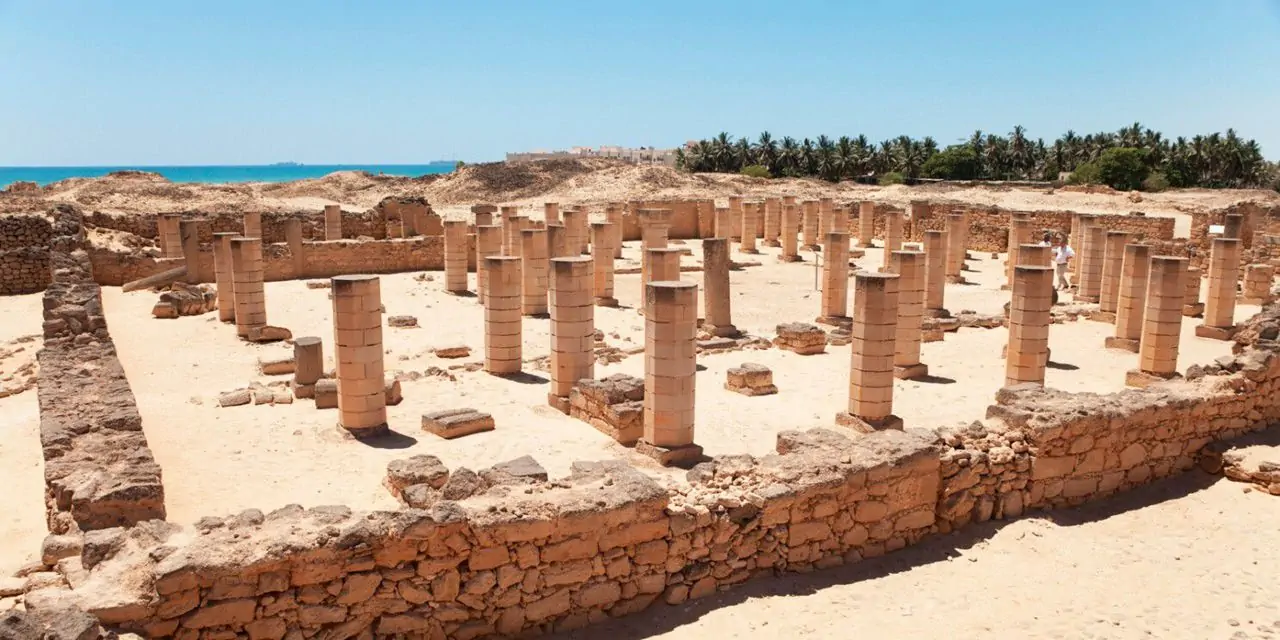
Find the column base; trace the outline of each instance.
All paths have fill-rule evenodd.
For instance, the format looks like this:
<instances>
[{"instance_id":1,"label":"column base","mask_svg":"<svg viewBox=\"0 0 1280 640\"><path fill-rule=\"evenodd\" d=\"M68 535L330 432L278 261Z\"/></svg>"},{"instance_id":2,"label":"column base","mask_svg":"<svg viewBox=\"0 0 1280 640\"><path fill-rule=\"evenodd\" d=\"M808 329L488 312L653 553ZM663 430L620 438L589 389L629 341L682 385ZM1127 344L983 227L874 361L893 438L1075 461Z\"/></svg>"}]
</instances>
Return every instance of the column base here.
<instances>
[{"instance_id":1,"label":"column base","mask_svg":"<svg viewBox=\"0 0 1280 640\"><path fill-rule=\"evenodd\" d=\"M856 248L854 249L850 249L849 254L849 259L856 259L865 257L865 251Z\"/></svg>"},{"instance_id":2,"label":"column base","mask_svg":"<svg viewBox=\"0 0 1280 640\"><path fill-rule=\"evenodd\" d=\"M667 447L652 444L641 438L636 442L635 451L657 461L664 466L672 466L687 467L702 461L704 457L702 446L691 444L673 447Z\"/></svg>"},{"instance_id":3,"label":"column base","mask_svg":"<svg viewBox=\"0 0 1280 640\"><path fill-rule=\"evenodd\" d=\"M798 255L793 255L789 256L784 254L778 256L777 261L785 263L802 262L803 258Z\"/></svg>"},{"instance_id":4,"label":"column base","mask_svg":"<svg viewBox=\"0 0 1280 640\"><path fill-rule=\"evenodd\" d=\"M1088 316L1088 319L1099 322L1114 324L1116 320L1116 313L1109 311L1098 311Z\"/></svg>"},{"instance_id":5,"label":"column base","mask_svg":"<svg viewBox=\"0 0 1280 640\"><path fill-rule=\"evenodd\" d=\"M903 420L892 414L884 418L873 420L868 420L847 412L841 412L836 415L836 424L850 428L861 433L871 433L876 431L893 430L903 430Z\"/></svg>"},{"instance_id":6,"label":"column base","mask_svg":"<svg viewBox=\"0 0 1280 640\"><path fill-rule=\"evenodd\" d=\"M1222 327L1216 327L1204 324L1195 327L1195 335L1199 337L1225 341L1232 340L1236 331L1236 326Z\"/></svg>"},{"instance_id":7,"label":"column base","mask_svg":"<svg viewBox=\"0 0 1280 640\"><path fill-rule=\"evenodd\" d=\"M1131 370L1126 372L1125 381L1126 386L1137 388L1144 388L1157 383L1179 378L1182 376L1176 373L1164 374L1159 374L1138 370Z\"/></svg>"},{"instance_id":8,"label":"column base","mask_svg":"<svg viewBox=\"0 0 1280 640\"><path fill-rule=\"evenodd\" d=\"M737 338L742 335L741 331L736 328L736 326L730 324L726 325L709 325L704 323L700 327L711 335L716 337L727 338Z\"/></svg>"},{"instance_id":9,"label":"column base","mask_svg":"<svg viewBox=\"0 0 1280 640\"><path fill-rule=\"evenodd\" d=\"M344 426L339 422L337 425L341 432L357 440L366 440L384 436L389 433L389 426L385 423L371 427L356 429L350 429Z\"/></svg>"},{"instance_id":10,"label":"column base","mask_svg":"<svg viewBox=\"0 0 1280 640\"><path fill-rule=\"evenodd\" d=\"M855 246L859 248L875 248L875 245L873 241L864 242L862 241L858 241Z\"/></svg>"},{"instance_id":11,"label":"column base","mask_svg":"<svg viewBox=\"0 0 1280 640\"><path fill-rule=\"evenodd\" d=\"M968 284L968 282L963 275L946 275L946 284Z\"/></svg>"},{"instance_id":12,"label":"column base","mask_svg":"<svg viewBox=\"0 0 1280 640\"><path fill-rule=\"evenodd\" d=\"M1140 349L1140 340L1135 339L1121 338L1112 336L1105 338L1104 343L1105 348L1122 350L1134 353L1138 353Z\"/></svg>"},{"instance_id":13,"label":"column base","mask_svg":"<svg viewBox=\"0 0 1280 640\"><path fill-rule=\"evenodd\" d=\"M821 252L821 245L812 244L810 245L804 245L800 247L801 250L805 250L817 252Z\"/></svg>"},{"instance_id":14,"label":"column base","mask_svg":"<svg viewBox=\"0 0 1280 640\"><path fill-rule=\"evenodd\" d=\"M776 394L778 391L776 385L770 385L759 387L735 387L725 383L724 389L750 397Z\"/></svg>"},{"instance_id":15,"label":"column base","mask_svg":"<svg viewBox=\"0 0 1280 640\"><path fill-rule=\"evenodd\" d=\"M764 240L761 244L766 247L781 247L781 243L776 240Z\"/></svg>"},{"instance_id":16,"label":"column base","mask_svg":"<svg viewBox=\"0 0 1280 640\"><path fill-rule=\"evenodd\" d=\"M570 412L569 396L558 396L548 392L547 397L548 405L554 408L564 414L568 415Z\"/></svg>"},{"instance_id":17,"label":"column base","mask_svg":"<svg viewBox=\"0 0 1280 640\"><path fill-rule=\"evenodd\" d=\"M314 398L315 396L315 385L313 384L303 385L296 382L291 382L291 388L295 398L299 399Z\"/></svg>"},{"instance_id":18,"label":"column base","mask_svg":"<svg viewBox=\"0 0 1280 640\"><path fill-rule=\"evenodd\" d=\"M1194 303L1192 304L1185 304L1182 309L1182 315L1186 317L1194 317L1198 318L1203 316L1205 309L1205 303Z\"/></svg>"},{"instance_id":19,"label":"column base","mask_svg":"<svg viewBox=\"0 0 1280 640\"><path fill-rule=\"evenodd\" d=\"M816 323L845 329L847 330L851 328L852 318L847 316L818 316L815 320Z\"/></svg>"},{"instance_id":20,"label":"column base","mask_svg":"<svg viewBox=\"0 0 1280 640\"><path fill-rule=\"evenodd\" d=\"M450 295L462 297L476 297L478 295L466 289L461 290L446 290L446 293Z\"/></svg>"},{"instance_id":21,"label":"column base","mask_svg":"<svg viewBox=\"0 0 1280 640\"><path fill-rule=\"evenodd\" d=\"M745 248L739 247L739 253L743 254L758 255L761 253L758 249L752 248Z\"/></svg>"},{"instance_id":22,"label":"column base","mask_svg":"<svg viewBox=\"0 0 1280 640\"><path fill-rule=\"evenodd\" d=\"M617 299L612 297L596 297L594 300L594 305L601 307L618 307L619 303Z\"/></svg>"},{"instance_id":23,"label":"column base","mask_svg":"<svg viewBox=\"0 0 1280 640\"><path fill-rule=\"evenodd\" d=\"M894 378L904 380L912 380L927 377L929 370L927 365L922 363L904 366L894 365Z\"/></svg>"}]
</instances>

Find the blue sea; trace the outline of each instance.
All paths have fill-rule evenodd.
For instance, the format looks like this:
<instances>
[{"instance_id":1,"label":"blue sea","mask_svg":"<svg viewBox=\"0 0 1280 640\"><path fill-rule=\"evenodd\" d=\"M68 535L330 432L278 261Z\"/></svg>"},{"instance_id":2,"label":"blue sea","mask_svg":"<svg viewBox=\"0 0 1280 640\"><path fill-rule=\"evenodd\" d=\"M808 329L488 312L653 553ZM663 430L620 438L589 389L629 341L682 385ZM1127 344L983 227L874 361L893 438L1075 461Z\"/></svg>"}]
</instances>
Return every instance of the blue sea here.
<instances>
[{"instance_id":1,"label":"blue sea","mask_svg":"<svg viewBox=\"0 0 1280 640\"><path fill-rule=\"evenodd\" d=\"M115 171L135 170L159 173L173 182L204 183L283 182L322 177L333 172L354 170L386 175L416 177L424 175L451 173L456 163L443 161L426 164L410 165L278 165L174 166L115 166L81 167L0 167L0 188L16 181L31 181L43 186L63 179L79 177L99 177Z\"/></svg>"}]
</instances>

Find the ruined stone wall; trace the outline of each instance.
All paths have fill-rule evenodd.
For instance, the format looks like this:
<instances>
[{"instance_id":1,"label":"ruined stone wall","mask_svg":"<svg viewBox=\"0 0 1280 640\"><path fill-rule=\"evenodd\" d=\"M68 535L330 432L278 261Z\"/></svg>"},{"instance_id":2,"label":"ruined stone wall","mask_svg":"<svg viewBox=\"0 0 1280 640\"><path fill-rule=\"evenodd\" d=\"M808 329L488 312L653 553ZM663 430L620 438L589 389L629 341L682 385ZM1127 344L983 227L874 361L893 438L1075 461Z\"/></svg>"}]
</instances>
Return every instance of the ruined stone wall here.
<instances>
[{"instance_id":1,"label":"ruined stone wall","mask_svg":"<svg viewBox=\"0 0 1280 640\"><path fill-rule=\"evenodd\" d=\"M1224 225L1226 214L1243 214L1246 219L1241 231L1241 239L1244 250L1242 254L1242 264L1257 262L1267 262L1275 251L1275 247L1267 242L1266 236L1280 234L1280 208L1265 208L1255 203L1245 202L1224 209L1207 212L1197 212L1192 214L1189 248L1192 252L1192 266L1204 268L1210 254L1212 236L1208 233L1211 225Z\"/></svg>"},{"instance_id":2,"label":"ruined stone wall","mask_svg":"<svg viewBox=\"0 0 1280 640\"><path fill-rule=\"evenodd\" d=\"M0 219L0 295L18 295L43 291L50 281L49 251L52 229L50 221L42 215L2 215Z\"/></svg>"},{"instance_id":3,"label":"ruined stone wall","mask_svg":"<svg viewBox=\"0 0 1280 640\"><path fill-rule=\"evenodd\" d=\"M676 201L640 201L637 207L628 206L624 211L622 218L624 241L637 241L641 239L639 222L634 212L638 209L652 208L657 209L671 209L673 212L668 235L670 239L694 239L699 237L699 220L696 201L688 200L678 200Z\"/></svg>"},{"instance_id":4,"label":"ruined stone wall","mask_svg":"<svg viewBox=\"0 0 1280 640\"><path fill-rule=\"evenodd\" d=\"M261 214L262 230L264 243L280 243L286 241L285 230L286 220L293 218L302 220L303 238L318 241L325 239L323 211L298 211L294 212L266 212ZM125 232L153 240L157 238L157 222L160 211L153 215L123 214L95 212L85 216L85 226L90 227L111 229ZM376 208L361 212L342 211L344 237L356 238L362 236L377 239L386 239L386 220L382 208ZM243 232L243 214L236 212L196 212L180 212L183 220L200 219L208 222L200 227L201 243L211 243L214 232Z\"/></svg>"},{"instance_id":5,"label":"ruined stone wall","mask_svg":"<svg viewBox=\"0 0 1280 640\"><path fill-rule=\"evenodd\" d=\"M155 462L142 431L142 421L103 316L100 286L94 282L88 256L83 250L84 238L79 211L67 205L53 209L54 222L49 254L52 265L52 281L44 295L44 345L38 354L39 371L37 380L41 440L45 462L46 508L49 530L55 533L115 527L166 516L160 468Z\"/></svg>"},{"instance_id":6,"label":"ruined stone wall","mask_svg":"<svg viewBox=\"0 0 1280 640\"><path fill-rule=\"evenodd\" d=\"M1038 241L1040 232L1047 230L1070 233L1073 211L1018 211L993 207L978 208L967 205L933 203L925 217L908 221L905 232L905 240L916 242L922 241L925 230L945 230L947 213L968 211L969 217L969 235L967 249L984 252L1003 252L1007 250L1008 235L1011 214L1022 213L1029 216ZM1174 240L1175 219L1131 215L1095 215L1109 230L1126 231L1147 242Z\"/></svg>"}]
</instances>

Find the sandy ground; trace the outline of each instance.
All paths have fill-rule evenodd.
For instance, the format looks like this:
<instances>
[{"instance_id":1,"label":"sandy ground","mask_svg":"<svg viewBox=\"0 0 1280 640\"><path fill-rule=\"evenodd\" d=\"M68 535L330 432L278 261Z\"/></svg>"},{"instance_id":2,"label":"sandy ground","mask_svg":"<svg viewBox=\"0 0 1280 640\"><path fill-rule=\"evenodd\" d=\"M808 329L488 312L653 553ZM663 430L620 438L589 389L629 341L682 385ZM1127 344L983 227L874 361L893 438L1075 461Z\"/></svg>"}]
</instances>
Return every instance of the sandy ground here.
<instances>
[{"instance_id":1,"label":"sandy ground","mask_svg":"<svg viewBox=\"0 0 1280 640\"><path fill-rule=\"evenodd\" d=\"M104 291L107 318L142 413L149 442L165 473L169 520L182 523L253 507L268 510L288 504L345 504L358 508L396 508L396 503L379 483L390 460L418 453L436 454L450 467L463 465L476 469L531 453L554 475L566 474L572 461L622 457L675 482L683 474L660 469L582 423L546 406L547 374L528 362L526 380L515 381L447 367L483 359L482 310L474 298L445 295L441 273L423 281L408 273L381 277L386 315L416 315L422 328L385 328L386 368L403 373L443 368L457 380L432 375L402 382L405 402L388 410L395 436L373 447L344 439L335 425L336 411L317 411L309 400L285 406L216 407L217 394L257 381L288 380L291 376L263 377L255 371L258 358L291 352L287 345L250 345L237 340L231 327L219 323L212 314L167 321L149 317L155 293ZM848 398L848 346L830 348L828 354L804 357L776 349L743 351L700 357L704 370L698 374L697 440L709 454L771 453L778 430L831 425ZM1004 379L1004 362L998 355L1008 336L1005 330L964 329L941 342L924 344L923 357L934 377L925 382L898 381L896 411L910 426L938 426L981 418ZM771 339L779 322L814 320L821 296L813 289L813 263L777 264L776 249L766 249L758 266L732 272L734 317L740 329ZM1122 389L1124 371L1135 366L1137 355L1101 348L1111 325L1082 320L1053 327L1054 367L1048 373L1048 385L1067 390L1106 392ZM290 328L296 336L318 335L331 350L331 303L326 289L308 289L303 282L267 283L268 321ZM631 348L643 345L643 322L634 307L639 298L638 275L620 275L614 288L623 308L597 310L597 325L612 346ZM949 308L998 313L1009 294L998 290L1004 273L999 260L973 260L975 286L948 286ZM442 440L419 429L422 413L468 406L494 414L498 430L451 441ZM749 398L722 389L727 369L748 360L772 367L779 395ZM1226 343L1193 337L1191 320L1187 320L1180 365L1205 362L1230 351ZM525 318L524 355L526 361L549 355L549 320ZM643 376L643 358L634 355L617 364L596 366L597 378L617 372ZM458 343L471 346L472 356L461 361L436 358L431 347ZM879 265L882 252L873 249L861 263L869 268ZM685 264L699 263L700 245L688 243L695 253ZM623 266L634 264L636 248L630 245ZM692 272L685 279L701 282L701 273ZM1242 318L1254 312L1241 306Z\"/></svg>"},{"instance_id":2,"label":"sandy ground","mask_svg":"<svg viewBox=\"0 0 1280 640\"><path fill-rule=\"evenodd\" d=\"M8 575L30 560L38 559L41 541L45 535L43 463L39 434L39 412L36 389L31 389L22 393L0 399L0 483L5 487L0 493L0 575ZM42 293L0 298L0 345L23 336L40 335L42 319L41 303ZM24 361L33 358L41 343L37 340L20 344L25 350L10 359Z\"/></svg>"},{"instance_id":3,"label":"sandy ground","mask_svg":"<svg viewBox=\"0 0 1280 640\"><path fill-rule=\"evenodd\" d=\"M1280 500L1241 485L1195 472L1099 503L1004 523L990 523L869 561L827 571L757 580L704 600L613 621L564 636L581 640L637 640L641 638L945 638L950 640L1004 638L1180 639L1273 638L1280 636L1280 575L1280 547L1274 544L1275 531L1280 530Z\"/></svg>"}]
</instances>

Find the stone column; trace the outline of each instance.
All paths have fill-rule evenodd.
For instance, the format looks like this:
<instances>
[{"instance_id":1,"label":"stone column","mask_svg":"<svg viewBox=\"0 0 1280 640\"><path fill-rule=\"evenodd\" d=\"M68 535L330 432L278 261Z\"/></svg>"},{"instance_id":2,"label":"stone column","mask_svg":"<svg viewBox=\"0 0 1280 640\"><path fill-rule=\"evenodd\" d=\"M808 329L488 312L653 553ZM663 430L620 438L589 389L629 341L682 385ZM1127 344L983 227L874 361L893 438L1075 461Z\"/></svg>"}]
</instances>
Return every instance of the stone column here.
<instances>
[{"instance_id":1,"label":"stone column","mask_svg":"<svg viewBox=\"0 0 1280 640\"><path fill-rule=\"evenodd\" d=\"M1016 266L1048 266L1050 260L1052 255L1052 247L1030 243L1026 243L1018 246L1012 257L1015 262Z\"/></svg>"},{"instance_id":2,"label":"stone column","mask_svg":"<svg viewBox=\"0 0 1280 640\"><path fill-rule=\"evenodd\" d=\"M885 243L886 255L894 251L901 250L902 246L904 232L903 217L903 212L895 209L886 212L886 234Z\"/></svg>"},{"instance_id":3,"label":"stone column","mask_svg":"<svg viewBox=\"0 0 1280 640\"><path fill-rule=\"evenodd\" d=\"M1140 351L1140 368L1127 372L1125 381L1127 386L1144 387L1161 380L1166 380L1177 376L1177 361L1181 329L1181 314L1186 286L1185 280L1187 259L1168 256L1153 256L1150 261L1150 276L1147 291Z\"/></svg>"},{"instance_id":4,"label":"stone column","mask_svg":"<svg viewBox=\"0 0 1280 640\"><path fill-rule=\"evenodd\" d=\"M213 234L214 266L219 321L234 322L235 318L234 287L231 252L231 240L240 236L233 232L218 232Z\"/></svg>"},{"instance_id":5,"label":"stone column","mask_svg":"<svg viewBox=\"0 0 1280 640\"><path fill-rule=\"evenodd\" d=\"M443 222L444 232L444 250L445 288L447 292L455 294L468 293L468 254L469 246L467 230L468 224L463 220L447 220Z\"/></svg>"},{"instance_id":6,"label":"stone column","mask_svg":"<svg viewBox=\"0 0 1280 640\"><path fill-rule=\"evenodd\" d=\"M234 297L236 329L238 337L247 338L253 330L267 325L263 279L264 273L260 238L231 238L232 293Z\"/></svg>"},{"instance_id":7,"label":"stone column","mask_svg":"<svg viewBox=\"0 0 1280 640\"><path fill-rule=\"evenodd\" d=\"M177 258L182 256L182 244L180 232L180 225L181 215L168 213L159 215L157 219L157 243L161 251L161 258Z\"/></svg>"},{"instance_id":8,"label":"stone column","mask_svg":"<svg viewBox=\"0 0 1280 640\"><path fill-rule=\"evenodd\" d=\"M487 293L486 279L487 271L484 267L486 258L494 256L501 255L502 247L502 227L495 225L476 225L476 254L477 296L480 303L485 304Z\"/></svg>"},{"instance_id":9,"label":"stone column","mask_svg":"<svg viewBox=\"0 0 1280 640\"><path fill-rule=\"evenodd\" d=\"M727 207L723 208L717 207L714 211L715 220L714 229L714 237L730 239L731 235L732 227L730 220L730 211Z\"/></svg>"},{"instance_id":10,"label":"stone column","mask_svg":"<svg viewBox=\"0 0 1280 640\"><path fill-rule=\"evenodd\" d=\"M714 237L714 200L701 199L694 202L697 219L697 238Z\"/></svg>"},{"instance_id":11,"label":"stone column","mask_svg":"<svg viewBox=\"0 0 1280 640\"><path fill-rule=\"evenodd\" d=\"M1196 336L1228 341L1234 336L1235 328L1234 317L1241 248L1241 241L1236 238L1214 238L1212 242L1208 274L1208 288L1206 300L1204 323L1195 327ZM1185 282L1182 294L1185 296Z\"/></svg>"},{"instance_id":12,"label":"stone column","mask_svg":"<svg viewBox=\"0 0 1280 640\"><path fill-rule=\"evenodd\" d=\"M1080 252L1081 258L1080 278L1075 300L1083 302L1098 302L1100 298L1101 280L1105 249L1105 227L1099 224L1085 223L1082 233L1084 240L1084 246Z\"/></svg>"},{"instance_id":13,"label":"stone column","mask_svg":"<svg viewBox=\"0 0 1280 640\"><path fill-rule=\"evenodd\" d=\"M1150 272L1150 246L1143 244L1126 244L1123 249L1122 263L1118 293L1114 336L1106 338L1104 343L1107 348L1121 349L1135 353L1139 351L1145 311L1146 294Z\"/></svg>"},{"instance_id":14,"label":"stone column","mask_svg":"<svg viewBox=\"0 0 1280 640\"><path fill-rule=\"evenodd\" d=\"M497 375L519 373L522 366L522 338L521 300L522 286L521 259L510 256L490 256L485 258L484 266L486 270L485 319L485 371Z\"/></svg>"},{"instance_id":15,"label":"stone column","mask_svg":"<svg viewBox=\"0 0 1280 640\"><path fill-rule=\"evenodd\" d=\"M565 231L565 250L568 256L578 256L584 241L579 235L581 227L581 223L585 220L585 212L574 208L564 210L562 214Z\"/></svg>"},{"instance_id":16,"label":"stone column","mask_svg":"<svg viewBox=\"0 0 1280 640\"><path fill-rule=\"evenodd\" d=\"M294 395L299 398L305 398L314 397L314 386L324 374L323 346L320 337L305 336L295 339L294 347L295 372L292 386Z\"/></svg>"},{"instance_id":17,"label":"stone column","mask_svg":"<svg viewBox=\"0 0 1280 640\"><path fill-rule=\"evenodd\" d=\"M325 239L330 241L335 240L341 240L343 236L342 227L342 210L340 205L326 205L324 208L324 217Z\"/></svg>"},{"instance_id":18,"label":"stone column","mask_svg":"<svg viewBox=\"0 0 1280 640\"><path fill-rule=\"evenodd\" d=\"M901 379L920 379L928 376L928 366L920 362L922 335L922 318L924 303L925 254L920 251L892 251L892 272L899 275L898 308L894 358L894 377Z\"/></svg>"},{"instance_id":19,"label":"stone column","mask_svg":"<svg viewBox=\"0 0 1280 640\"><path fill-rule=\"evenodd\" d=\"M962 274L965 260L967 235L966 218L963 213L950 213L947 217L947 234L948 238L947 259L947 267L946 274L948 283L955 284L963 284L967 281Z\"/></svg>"},{"instance_id":20,"label":"stone column","mask_svg":"<svg viewBox=\"0 0 1280 640\"><path fill-rule=\"evenodd\" d=\"M818 201L812 200L807 200L802 203L802 231L803 241L801 249L813 251L819 250L818 239L819 224L818 205Z\"/></svg>"},{"instance_id":21,"label":"stone column","mask_svg":"<svg viewBox=\"0 0 1280 640\"><path fill-rule=\"evenodd\" d=\"M643 283L646 287L649 283L661 281L677 281L681 280L680 261L682 250L678 248L667 247L663 248L645 249L649 269L647 273L647 280Z\"/></svg>"},{"instance_id":22,"label":"stone column","mask_svg":"<svg viewBox=\"0 0 1280 640\"><path fill-rule=\"evenodd\" d=\"M947 247L948 233L944 231L928 230L924 232L925 270L925 302L924 315L930 317L949 317L949 313L945 308L945 293L947 258Z\"/></svg>"},{"instance_id":23,"label":"stone column","mask_svg":"<svg viewBox=\"0 0 1280 640\"><path fill-rule=\"evenodd\" d=\"M855 276L855 290L851 331L851 360L848 411L837 414L836 423L863 432L902 428L902 420L892 413L895 346L897 332L899 275L858 272Z\"/></svg>"},{"instance_id":24,"label":"stone column","mask_svg":"<svg viewBox=\"0 0 1280 640\"><path fill-rule=\"evenodd\" d=\"M579 241L579 255L589 255L590 219L590 213L586 206L579 205L574 208L578 213L576 233Z\"/></svg>"},{"instance_id":25,"label":"stone column","mask_svg":"<svg viewBox=\"0 0 1280 640\"><path fill-rule=\"evenodd\" d=\"M475 226L489 226L493 224L493 214L497 211L497 207L491 204L480 204L471 206L471 211L475 217Z\"/></svg>"},{"instance_id":26,"label":"stone column","mask_svg":"<svg viewBox=\"0 0 1280 640\"><path fill-rule=\"evenodd\" d=\"M614 248L612 244L615 233L612 224L608 222L593 222L591 226L591 241L593 280L593 296L595 305L605 307L618 307L618 302L614 295Z\"/></svg>"},{"instance_id":27,"label":"stone column","mask_svg":"<svg viewBox=\"0 0 1280 640\"><path fill-rule=\"evenodd\" d=\"M1200 299L1202 273L1200 268L1187 267L1186 281L1187 287L1182 314L1187 317L1203 317L1205 309L1205 304Z\"/></svg>"},{"instance_id":28,"label":"stone column","mask_svg":"<svg viewBox=\"0 0 1280 640\"><path fill-rule=\"evenodd\" d=\"M864 248L874 247L874 234L875 206L873 202L868 201L858 202L858 211L859 218L858 222L859 234L857 246Z\"/></svg>"},{"instance_id":29,"label":"stone column","mask_svg":"<svg viewBox=\"0 0 1280 640\"><path fill-rule=\"evenodd\" d=\"M181 251L187 268L186 281L193 284L202 282L202 272L200 259L199 220L181 220L180 225Z\"/></svg>"},{"instance_id":30,"label":"stone column","mask_svg":"<svg viewBox=\"0 0 1280 640\"><path fill-rule=\"evenodd\" d=\"M797 239L797 230L799 213L797 205L784 203L781 228L781 252L778 258L778 262L797 262L802 260L798 254Z\"/></svg>"},{"instance_id":31,"label":"stone column","mask_svg":"<svg viewBox=\"0 0 1280 640\"><path fill-rule=\"evenodd\" d=\"M759 223L758 216L760 205L759 203L750 202L748 203L743 203L743 217L741 241L739 252L746 254L759 254L760 252L756 247L757 231Z\"/></svg>"},{"instance_id":32,"label":"stone column","mask_svg":"<svg viewBox=\"0 0 1280 640\"><path fill-rule=\"evenodd\" d=\"M1125 247L1131 234L1121 231L1106 231L1104 238L1103 263L1099 297L1100 311L1104 314L1111 314L1113 319L1118 307L1118 300ZM1105 315L1100 318L1095 315L1095 319L1106 319Z\"/></svg>"},{"instance_id":33,"label":"stone column","mask_svg":"<svg viewBox=\"0 0 1280 640\"><path fill-rule=\"evenodd\" d=\"M648 284L645 293L645 391L643 403L644 434L636 445L636 452L653 458L665 466L690 464L702 459L702 448L694 443L696 362L695 353L697 285L693 283L661 281Z\"/></svg>"},{"instance_id":34,"label":"stone column","mask_svg":"<svg viewBox=\"0 0 1280 640\"><path fill-rule=\"evenodd\" d=\"M738 196L730 196L728 199L730 220L729 221L729 238L734 241L740 241L741 235L742 197Z\"/></svg>"},{"instance_id":35,"label":"stone column","mask_svg":"<svg viewBox=\"0 0 1280 640\"><path fill-rule=\"evenodd\" d=\"M335 337L335 356L338 393L339 425L358 439L387 433L387 425L382 336L382 315L379 277L370 275L344 275L332 277L331 284Z\"/></svg>"},{"instance_id":36,"label":"stone column","mask_svg":"<svg viewBox=\"0 0 1280 640\"><path fill-rule=\"evenodd\" d=\"M521 232L522 240L522 314L528 316L547 315L548 266L546 231L537 229L526 229Z\"/></svg>"},{"instance_id":37,"label":"stone column","mask_svg":"<svg viewBox=\"0 0 1280 640\"><path fill-rule=\"evenodd\" d=\"M1244 214L1233 214L1229 213L1224 216L1224 231L1221 237L1228 239L1241 239L1244 225Z\"/></svg>"},{"instance_id":38,"label":"stone column","mask_svg":"<svg viewBox=\"0 0 1280 640\"><path fill-rule=\"evenodd\" d=\"M1015 213L1010 216L1010 226L1008 234L1006 269L1006 279L1007 283L1004 288L1011 288L1015 266L1019 265L1016 254L1019 246L1031 242L1032 231L1030 218L1027 214Z\"/></svg>"},{"instance_id":39,"label":"stone column","mask_svg":"<svg viewBox=\"0 0 1280 640\"><path fill-rule=\"evenodd\" d=\"M768 198L765 200L764 223L764 230L763 245L769 247L781 247L780 240L779 242L781 219L781 200L778 198Z\"/></svg>"},{"instance_id":40,"label":"stone column","mask_svg":"<svg viewBox=\"0 0 1280 640\"><path fill-rule=\"evenodd\" d=\"M503 215L503 227L504 241L503 254L516 257L522 256L522 238L521 233L524 229L524 217L512 214L514 215Z\"/></svg>"},{"instance_id":41,"label":"stone column","mask_svg":"<svg viewBox=\"0 0 1280 640\"><path fill-rule=\"evenodd\" d=\"M1048 341L1054 279L1053 268L1037 265L1019 265L1015 267L1009 317L1009 333L1006 357L1006 373L1005 386L1032 383L1043 386L1048 358Z\"/></svg>"},{"instance_id":42,"label":"stone column","mask_svg":"<svg viewBox=\"0 0 1280 640\"><path fill-rule=\"evenodd\" d=\"M1245 273L1242 284L1241 301L1247 304L1267 305L1273 301L1271 290L1275 275L1275 266L1268 264L1250 264L1245 267Z\"/></svg>"},{"instance_id":43,"label":"stone column","mask_svg":"<svg viewBox=\"0 0 1280 640\"><path fill-rule=\"evenodd\" d=\"M1072 215L1069 246L1075 251L1076 257L1070 262L1069 269L1072 283L1076 283L1077 291L1079 290L1080 277L1079 276L1083 253L1084 237L1084 228L1093 217L1084 214L1074 213Z\"/></svg>"},{"instance_id":44,"label":"stone column","mask_svg":"<svg viewBox=\"0 0 1280 640\"><path fill-rule=\"evenodd\" d=\"M818 237L823 244L825 244L829 233L833 231L845 231L845 229L838 225L836 219L838 211L834 206L831 198L823 198L819 200L818 225Z\"/></svg>"},{"instance_id":45,"label":"stone column","mask_svg":"<svg viewBox=\"0 0 1280 640\"><path fill-rule=\"evenodd\" d=\"M714 336L735 338L740 335L739 330L732 324L729 243L726 237L702 239L704 286L704 328Z\"/></svg>"},{"instance_id":46,"label":"stone column","mask_svg":"<svg viewBox=\"0 0 1280 640\"><path fill-rule=\"evenodd\" d=\"M560 211L558 203L546 202L548 203L544 203L544 221L547 226L554 224L560 223Z\"/></svg>"},{"instance_id":47,"label":"stone column","mask_svg":"<svg viewBox=\"0 0 1280 640\"><path fill-rule=\"evenodd\" d=\"M569 410L569 395L580 379L594 379L594 315L592 289L592 257L566 257L551 260L550 311L551 353L550 365L551 390L548 394L548 404L567 414Z\"/></svg>"},{"instance_id":48,"label":"stone column","mask_svg":"<svg viewBox=\"0 0 1280 640\"><path fill-rule=\"evenodd\" d=\"M293 271L293 279L299 279L305 278L307 273L306 258L303 252L303 244L302 221L297 218L287 218L285 222L285 233L286 239L292 259Z\"/></svg>"},{"instance_id":49,"label":"stone column","mask_svg":"<svg viewBox=\"0 0 1280 640\"><path fill-rule=\"evenodd\" d=\"M262 238L261 212L245 212L243 215L243 232L244 237L255 237Z\"/></svg>"},{"instance_id":50,"label":"stone column","mask_svg":"<svg viewBox=\"0 0 1280 640\"><path fill-rule=\"evenodd\" d=\"M623 241L624 236L623 221L623 211L621 205L613 204L606 209L606 220L611 224L612 231L614 235L611 244L613 248L613 255L615 259L622 259Z\"/></svg>"},{"instance_id":51,"label":"stone column","mask_svg":"<svg viewBox=\"0 0 1280 640\"><path fill-rule=\"evenodd\" d=\"M848 315L848 277L849 235L839 230L826 233L824 250L826 259L823 265L823 280L821 304L821 315L815 320L820 323L844 327L848 327L851 321Z\"/></svg>"},{"instance_id":52,"label":"stone column","mask_svg":"<svg viewBox=\"0 0 1280 640\"><path fill-rule=\"evenodd\" d=\"M548 246L548 255L550 259L565 257L574 257L568 248L568 233L566 228L563 223L552 223L546 225L546 235Z\"/></svg>"},{"instance_id":53,"label":"stone column","mask_svg":"<svg viewBox=\"0 0 1280 640\"><path fill-rule=\"evenodd\" d=\"M639 209L637 213L637 218L641 231L641 296L643 296L647 282L651 280L649 276L649 249L668 247L668 230L672 214L671 210L659 209Z\"/></svg>"}]
</instances>

